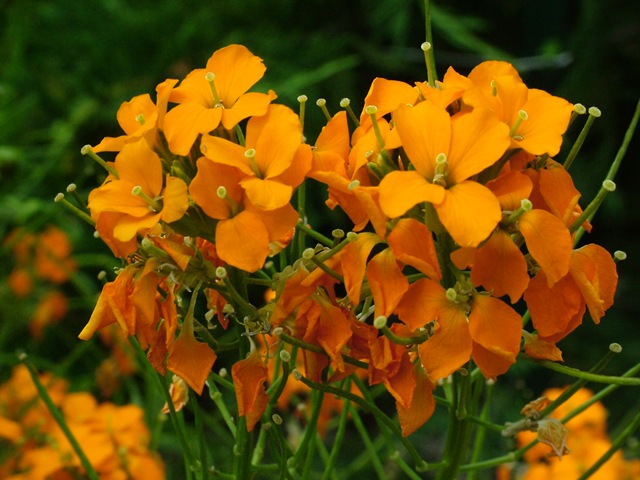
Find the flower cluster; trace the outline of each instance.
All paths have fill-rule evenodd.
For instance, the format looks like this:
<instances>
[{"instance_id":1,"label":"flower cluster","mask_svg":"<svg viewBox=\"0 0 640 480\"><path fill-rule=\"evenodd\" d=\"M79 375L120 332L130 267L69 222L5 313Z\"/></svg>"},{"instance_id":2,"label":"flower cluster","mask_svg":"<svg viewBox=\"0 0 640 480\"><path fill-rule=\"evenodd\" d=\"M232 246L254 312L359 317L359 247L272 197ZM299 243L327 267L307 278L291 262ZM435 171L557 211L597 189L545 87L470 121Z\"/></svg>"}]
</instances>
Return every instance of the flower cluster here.
<instances>
[{"instance_id":1,"label":"flower cluster","mask_svg":"<svg viewBox=\"0 0 640 480\"><path fill-rule=\"evenodd\" d=\"M98 403L91 394L83 392L69 393L67 382L50 374L41 374L40 378L53 402L61 411L66 425L83 448L92 466L101 479L135 479L164 478L164 465L149 449L149 433L143 419L144 410L134 405L117 406L110 403ZM3 453L0 459L0 476L8 480L33 480L77 478L82 474L82 468L65 434L54 420L49 410L38 398L38 394L26 366L18 366L13 371L11 378L0 386L0 445Z\"/></svg>"},{"instance_id":2,"label":"flower cluster","mask_svg":"<svg viewBox=\"0 0 640 480\"><path fill-rule=\"evenodd\" d=\"M4 244L12 250L15 261L15 265L8 277L8 285L14 295L19 299L32 297L37 299L33 313L29 323L29 327L32 335L37 338L41 336L46 326L62 319L68 313L68 303L66 295L57 287L69 281L77 269L76 262L72 255L72 244L66 233L54 225L49 225L42 231L37 233L28 231L24 229L16 229L6 237Z\"/></svg>"},{"instance_id":3,"label":"flower cluster","mask_svg":"<svg viewBox=\"0 0 640 480\"><path fill-rule=\"evenodd\" d=\"M123 263L115 279L104 286L94 313L79 338L88 339L101 328L117 323L125 335L135 335L158 372L173 371L200 395L219 354L234 349L238 354L229 360L240 414L250 432L281 395L289 376L278 350L298 366L294 376L310 386L363 377L369 385L383 384L395 400L403 435L408 436L429 419L436 405L432 393L437 383L459 370L475 364L486 379L503 375L516 360L524 337L524 351L534 358L561 360L556 344L578 326L587 310L596 324L612 304L617 282L616 266L610 254L594 243L576 249L579 232L590 229L590 211L579 206L580 194L566 168L554 158L560 153L565 131L581 110L563 99L527 86L509 62L486 61L464 76L450 68L441 81L408 83L375 78L358 117L345 98L342 111L332 116L321 101L328 121L312 147L303 135L305 97L298 113L276 102L276 93L248 92L266 72L262 60L241 45L231 45L214 52L204 68L192 71L181 81L168 79L157 86L155 100L144 94L122 104L117 118L125 134L82 149L109 171L104 183L89 194L88 208L100 236ZM340 207L353 223L352 232L335 229L329 237L314 230L305 213L307 178L327 186L327 208ZM532 331L523 331L523 319L513 306L522 300L530 312ZM209 309L204 318L197 314L196 301L203 292ZM252 291L259 287L270 289L264 305ZM270 368L277 381L268 396L265 386ZM272 337L259 348L254 336ZM115 151L113 162L99 156Z\"/></svg>"}]
</instances>

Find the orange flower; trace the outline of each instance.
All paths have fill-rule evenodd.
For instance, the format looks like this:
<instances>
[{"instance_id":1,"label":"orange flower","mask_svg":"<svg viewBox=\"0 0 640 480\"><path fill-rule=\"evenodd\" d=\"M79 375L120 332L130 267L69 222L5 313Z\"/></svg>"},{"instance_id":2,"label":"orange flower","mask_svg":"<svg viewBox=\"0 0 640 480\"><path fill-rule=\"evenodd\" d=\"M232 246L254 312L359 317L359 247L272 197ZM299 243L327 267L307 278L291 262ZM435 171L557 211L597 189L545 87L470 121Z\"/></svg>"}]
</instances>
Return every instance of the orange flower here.
<instances>
[{"instance_id":1,"label":"orange flower","mask_svg":"<svg viewBox=\"0 0 640 480\"><path fill-rule=\"evenodd\" d=\"M49 325L57 322L64 318L68 311L68 304L67 297L61 292L56 290L52 290L39 299L36 309L33 316L30 321L30 331L35 338L40 338L45 328Z\"/></svg>"},{"instance_id":2,"label":"orange flower","mask_svg":"<svg viewBox=\"0 0 640 480\"><path fill-rule=\"evenodd\" d=\"M423 101L415 107L401 106L392 115L404 148L415 170L395 171L385 175L380 184L380 203L384 213L393 218L400 216L419 203L426 202L432 203L441 222L456 242L462 246L475 246L488 237L501 218L500 206L494 195L484 186L468 179L496 162L509 146L508 128L500 122L486 109L475 109L470 113L450 117L445 109Z\"/></svg>"},{"instance_id":3,"label":"orange flower","mask_svg":"<svg viewBox=\"0 0 640 480\"><path fill-rule=\"evenodd\" d=\"M521 148L535 155L547 154L553 156L559 152L563 135L568 125L574 106L564 99L553 96L541 90L527 88L511 65L505 62L490 61L482 63L474 68L469 76L475 87L467 89L463 95L463 102L475 108L480 107L489 108L498 118L509 126L513 148Z\"/></svg>"},{"instance_id":4,"label":"orange flower","mask_svg":"<svg viewBox=\"0 0 640 480\"><path fill-rule=\"evenodd\" d=\"M524 238L529 254L535 263L533 268L545 270L550 286L567 274L573 245L570 233L562 220L546 210L534 208L528 198L531 194L532 184L529 178L521 172L513 171L502 175L487 185L499 200L504 217L489 239L476 249L472 260L465 258L470 252L454 252L452 258L459 268L464 268L466 263L472 263L471 279L476 286L482 286L496 297L509 295L512 304L518 301L529 284L529 263L517 243L519 233Z\"/></svg>"},{"instance_id":5,"label":"orange flower","mask_svg":"<svg viewBox=\"0 0 640 480\"><path fill-rule=\"evenodd\" d=\"M594 244L590 244L573 251L570 261L569 273L550 287L545 272L541 270L531 281L527 290L524 294L524 298L530 311L533 324L541 338L551 342L557 342L581 324L584 313L587 308L593 321L597 324L613 302L618 279L615 262L604 248Z\"/></svg>"},{"instance_id":6,"label":"orange flower","mask_svg":"<svg viewBox=\"0 0 640 480\"><path fill-rule=\"evenodd\" d=\"M290 109L281 105L270 105L265 115L248 120L245 147L219 137L206 135L202 138L201 147L203 154L213 162L237 168L243 174L239 182L251 204L262 210L272 210L283 207L289 203L294 189L302 182L311 165L311 153L308 145L302 145L302 128L298 116Z\"/></svg>"},{"instance_id":7,"label":"orange flower","mask_svg":"<svg viewBox=\"0 0 640 480\"><path fill-rule=\"evenodd\" d=\"M274 210L264 211L254 207L246 197L240 183L244 176L238 169L225 165L216 163L202 156L197 162L198 172L190 184L189 190L192 198L209 217L218 220L215 229L215 241L216 251L219 258L229 264L250 272L259 270L271 252L271 243L278 241L293 229L298 219L298 213L288 204Z\"/></svg>"},{"instance_id":8,"label":"orange flower","mask_svg":"<svg viewBox=\"0 0 640 480\"><path fill-rule=\"evenodd\" d=\"M494 377L505 372L514 361L520 348L521 328L521 317L512 309L500 300L491 297L470 292L460 295L453 289L446 290L433 280L421 279L410 286L409 290L396 309L397 316L413 331L426 326L430 321L434 321L435 332L428 340L419 346L420 357L430 379L434 382L449 375L462 366L472 357L486 377Z\"/></svg>"},{"instance_id":9,"label":"orange flower","mask_svg":"<svg viewBox=\"0 0 640 480\"><path fill-rule=\"evenodd\" d=\"M247 358L234 363L232 370L232 377L235 388L238 407L238 415L246 417L247 427L247 431L253 431L257 422L259 421L266 408L269 398L266 393L264 383L267 379L267 368L264 364L260 355L256 350L251 353Z\"/></svg>"},{"instance_id":10,"label":"orange flower","mask_svg":"<svg viewBox=\"0 0 640 480\"><path fill-rule=\"evenodd\" d=\"M125 144L116 158L114 166L119 178L108 177L106 182L100 187L92 191L89 197L89 207L92 216L97 222L98 230L103 237L113 237L120 242L126 242L135 237L138 232L144 232L152 228L159 222L172 223L182 218L188 207L187 187L183 180L169 175L164 176L161 160L143 139ZM114 218L113 231L101 231L100 217L105 211L120 214Z\"/></svg>"},{"instance_id":11,"label":"orange flower","mask_svg":"<svg viewBox=\"0 0 640 480\"><path fill-rule=\"evenodd\" d=\"M153 103L149 94L139 95L121 105L117 113L117 120L125 135L117 137L106 137L97 145L92 150L97 153L105 151L120 151L125 143L144 137L151 147L157 144L157 129L162 129L164 116L167 110L168 100L172 90L178 80L168 79L156 87L157 97L157 105Z\"/></svg>"},{"instance_id":12,"label":"orange flower","mask_svg":"<svg viewBox=\"0 0 640 480\"><path fill-rule=\"evenodd\" d=\"M79 339L86 340L91 338L96 331L115 323L119 325L124 335L129 335L151 329L155 322L155 305L156 289L161 281L160 276L154 272L157 267L157 261L150 260L142 267L138 265L130 265L121 270L115 280L104 285L93 312L87 324L79 335ZM139 340L144 342L144 337Z\"/></svg>"},{"instance_id":13,"label":"orange flower","mask_svg":"<svg viewBox=\"0 0 640 480\"><path fill-rule=\"evenodd\" d=\"M271 90L268 94L258 93L245 93L263 76L266 69L260 58L252 54L246 47L239 45L230 45L214 52L207 63L205 69L197 69L188 74L178 87L172 91L170 100L179 104L168 112L165 119L164 129L171 151L179 155L187 155L199 134L211 132L221 124L225 129L230 130L240 121L251 116L259 116L265 114L269 103L277 97Z\"/></svg>"}]
</instances>

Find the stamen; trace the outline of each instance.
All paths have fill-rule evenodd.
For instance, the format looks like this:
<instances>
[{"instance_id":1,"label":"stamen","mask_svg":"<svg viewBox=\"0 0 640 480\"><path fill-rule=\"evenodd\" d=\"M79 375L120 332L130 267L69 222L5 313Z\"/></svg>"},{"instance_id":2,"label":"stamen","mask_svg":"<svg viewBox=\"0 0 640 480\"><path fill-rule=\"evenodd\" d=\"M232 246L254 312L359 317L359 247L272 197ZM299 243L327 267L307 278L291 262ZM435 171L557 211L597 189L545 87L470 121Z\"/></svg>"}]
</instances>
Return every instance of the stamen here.
<instances>
[{"instance_id":1,"label":"stamen","mask_svg":"<svg viewBox=\"0 0 640 480\"><path fill-rule=\"evenodd\" d=\"M149 208L152 212L157 213L162 210L162 206L157 200L152 198L143 191L141 186L138 185L133 187L132 192L133 195L138 196L144 200L149 206Z\"/></svg>"},{"instance_id":2,"label":"stamen","mask_svg":"<svg viewBox=\"0 0 640 480\"><path fill-rule=\"evenodd\" d=\"M305 95L301 95L297 97L297 101L299 102L300 106L299 114L300 122L302 127L302 131L304 131L304 123L305 117L306 103L308 99L309 98Z\"/></svg>"},{"instance_id":3,"label":"stamen","mask_svg":"<svg viewBox=\"0 0 640 480\"><path fill-rule=\"evenodd\" d=\"M491 80L490 84L492 97L493 96L497 96L497 83L495 80Z\"/></svg>"},{"instance_id":4,"label":"stamen","mask_svg":"<svg viewBox=\"0 0 640 480\"><path fill-rule=\"evenodd\" d=\"M244 152L244 156L250 161L251 168L254 173L258 178L262 178L262 173L258 167L257 162L256 164L255 158L256 150L253 148L249 148Z\"/></svg>"},{"instance_id":5,"label":"stamen","mask_svg":"<svg viewBox=\"0 0 640 480\"><path fill-rule=\"evenodd\" d=\"M231 216L235 216L240 210L238 205L228 194L226 187L220 185L216 190L216 195L221 199L225 200L229 204L231 211Z\"/></svg>"},{"instance_id":6,"label":"stamen","mask_svg":"<svg viewBox=\"0 0 640 480\"><path fill-rule=\"evenodd\" d=\"M207 72L205 76L206 79L210 86L214 100L214 104L216 107L221 106L223 106L217 91L214 80L215 80L215 74L212 72Z\"/></svg>"},{"instance_id":7,"label":"stamen","mask_svg":"<svg viewBox=\"0 0 640 480\"><path fill-rule=\"evenodd\" d=\"M86 145L82 147L81 152L82 155L87 155L94 160L99 164L113 176L117 179L119 179L119 175L117 171L110 165L93 151L91 145Z\"/></svg>"},{"instance_id":8,"label":"stamen","mask_svg":"<svg viewBox=\"0 0 640 480\"><path fill-rule=\"evenodd\" d=\"M351 119L357 127L361 125L358 119L350 105L350 99L346 98L343 98L340 102L340 107L345 109Z\"/></svg>"},{"instance_id":9,"label":"stamen","mask_svg":"<svg viewBox=\"0 0 640 480\"><path fill-rule=\"evenodd\" d=\"M326 106L326 99L322 98L320 98L316 101L316 105L321 109L325 116L327 121L331 121L331 116Z\"/></svg>"},{"instance_id":10,"label":"stamen","mask_svg":"<svg viewBox=\"0 0 640 480\"><path fill-rule=\"evenodd\" d=\"M378 146L381 151L385 149L384 141L379 127L378 120L376 115L378 110L377 106L373 105L368 105L365 109L365 113L367 113L371 118L374 131L377 140Z\"/></svg>"},{"instance_id":11,"label":"stamen","mask_svg":"<svg viewBox=\"0 0 640 480\"><path fill-rule=\"evenodd\" d=\"M72 204L66 199L63 193L59 193L55 196L54 201L55 203L59 203L79 217L93 227L95 227L95 223L91 217L88 214Z\"/></svg>"},{"instance_id":12,"label":"stamen","mask_svg":"<svg viewBox=\"0 0 640 480\"><path fill-rule=\"evenodd\" d=\"M509 133L511 137L515 137L518 129L522 122L528 119L528 115L526 111L522 110L519 110L518 115L518 117L516 121L512 127ZM525 137L521 137L520 139L524 138Z\"/></svg>"},{"instance_id":13,"label":"stamen","mask_svg":"<svg viewBox=\"0 0 640 480\"><path fill-rule=\"evenodd\" d=\"M140 125L144 125L145 123L145 119L143 114L139 114L135 117L136 123L137 121Z\"/></svg>"}]
</instances>

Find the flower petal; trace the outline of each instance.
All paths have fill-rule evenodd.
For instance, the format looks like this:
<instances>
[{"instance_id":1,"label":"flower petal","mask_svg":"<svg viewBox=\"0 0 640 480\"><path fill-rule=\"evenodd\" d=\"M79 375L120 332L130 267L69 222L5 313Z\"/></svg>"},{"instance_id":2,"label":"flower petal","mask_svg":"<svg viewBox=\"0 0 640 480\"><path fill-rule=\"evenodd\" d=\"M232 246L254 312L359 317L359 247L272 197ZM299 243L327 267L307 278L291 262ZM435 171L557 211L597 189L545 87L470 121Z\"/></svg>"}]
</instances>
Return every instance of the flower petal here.
<instances>
[{"instance_id":1,"label":"flower petal","mask_svg":"<svg viewBox=\"0 0 640 480\"><path fill-rule=\"evenodd\" d=\"M445 192L442 186L431 183L416 171L395 171L386 175L382 180L379 186L380 196L380 204L383 211L388 217L395 218L401 216L408 210L419 203L424 202L440 203L444 198Z\"/></svg>"},{"instance_id":2,"label":"flower petal","mask_svg":"<svg viewBox=\"0 0 640 480\"><path fill-rule=\"evenodd\" d=\"M443 202L434 206L440 220L457 244L463 247L476 246L490 235L503 216L498 201L491 191L481 184L471 181L464 181L446 190Z\"/></svg>"},{"instance_id":3,"label":"flower petal","mask_svg":"<svg viewBox=\"0 0 640 480\"><path fill-rule=\"evenodd\" d=\"M246 418L247 430L252 431L266 409L269 398L265 390L264 384L268 375L268 371L260 355L256 350L245 359L234 363L232 370L232 375L238 407L238 414Z\"/></svg>"}]
</instances>

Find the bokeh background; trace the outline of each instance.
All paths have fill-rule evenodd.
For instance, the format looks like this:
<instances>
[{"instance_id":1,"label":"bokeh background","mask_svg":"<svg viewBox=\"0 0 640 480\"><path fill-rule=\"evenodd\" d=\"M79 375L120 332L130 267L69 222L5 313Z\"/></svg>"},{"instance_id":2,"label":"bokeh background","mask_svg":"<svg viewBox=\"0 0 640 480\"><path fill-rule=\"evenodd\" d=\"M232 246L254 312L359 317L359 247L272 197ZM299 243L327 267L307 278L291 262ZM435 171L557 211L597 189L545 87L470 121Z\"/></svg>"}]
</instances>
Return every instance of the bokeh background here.
<instances>
[{"instance_id":1,"label":"bokeh background","mask_svg":"<svg viewBox=\"0 0 640 480\"><path fill-rule=\"evenodd\" d=\"M358 112L371 82L377 76L411 82L427 78L420 46L425 36L422 6L419 0L245 0L153 0L0 0L0 240L19 227L38 232L51 223L69 234L80 271L61 287L70 300L70 308L64 319L46 329L40 338L33 338L27 326L44 286L27 298L17 299L5 282L15 265L10 243L3 240L0 246L0 381L7 377L17 350L26 350L41 367L59 371L71 379L76 388L95 389L94 372L109 350L98 341L82 344L75 338L89 316L94 295L101 289L96 273L116 266L108 251L92 235L91 229L52 200L73 181L84 198L102 179L102 171L80 153L80 147L120 134L115 115L121 102L150 91L167 77L180 78L192 69L202 67L213 51L230 43L242 43L264 60L268 70L258 89L274 88L281 102L297 109L296 96L306 94L312 103L322 96L333 114L346 96ZM541 88L576 103L600 108L603 116L596 122L572 170L584 207L597 191L617 151L640 94L640 18L635 3L627 0L479 0L434 2L433 25L437 67L441 76L450 65L463 75L484 59L510 60L530 87ZM595 229L582 242L597 242L612 252L619 249L628 252L628 260L619 264L620 281L616 304L597 327L586 317L583 326L560 345L568 365L587 370L616 341L624 348L606 372L617 375L640 360L640 245L638 237L640 230L640 133L632 143L616 180L619 189L608 197L595 220ZM539 395L546 387L568 384L569 379L538 368L517 365L502 381L514 387L496 398L495 412L514 411L514 393L526 401ZM624 425L627 414L639 408L637 392L627 388L606 402L613 430ZM312 105L307 115L307 137L313 140L323 124L323 115ZM436 441L443 434L437 418L424 429L425 441ZM120 401L144 399L132 379ZM575 138L580 130L575 124L566 137ZM319 189L317 203L325 199Z\"/></svg>"}]
</instances>

